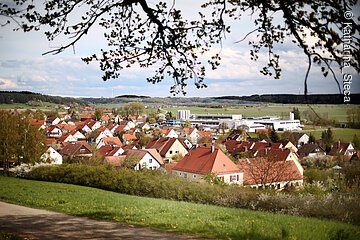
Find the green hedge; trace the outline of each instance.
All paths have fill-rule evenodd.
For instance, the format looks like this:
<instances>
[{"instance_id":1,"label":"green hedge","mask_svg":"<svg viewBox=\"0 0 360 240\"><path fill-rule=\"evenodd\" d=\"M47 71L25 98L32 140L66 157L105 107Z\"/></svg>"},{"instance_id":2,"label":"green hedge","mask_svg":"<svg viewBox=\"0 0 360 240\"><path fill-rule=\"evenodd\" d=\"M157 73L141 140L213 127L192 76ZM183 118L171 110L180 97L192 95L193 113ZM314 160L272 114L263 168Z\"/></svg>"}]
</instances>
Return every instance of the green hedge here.
<instances>
[{"instance_id":1,"label":"green hedge","mask_svg":"<svg viewBox=\"0 0 360 240\"><path fill-rule=\"evenodd\" d=\"M104 165L92 166L81 164L67 164L63 165L39 167L26 174L25 178L36 180L50 181L87 186L132 195L142 196L199 203L220 205L227 207L245 208L249 209L283 213L311 217L332 219L354 224L360 225L360 199L358 195L341 195L330 194L318 196L300 193L280 193L276 192L255 190L234 186L211 185L207 183L192 182L179 178L168 175L160 171L135 171L127 169L116 170L109 166Z\"/></svg>"}]
</instances>

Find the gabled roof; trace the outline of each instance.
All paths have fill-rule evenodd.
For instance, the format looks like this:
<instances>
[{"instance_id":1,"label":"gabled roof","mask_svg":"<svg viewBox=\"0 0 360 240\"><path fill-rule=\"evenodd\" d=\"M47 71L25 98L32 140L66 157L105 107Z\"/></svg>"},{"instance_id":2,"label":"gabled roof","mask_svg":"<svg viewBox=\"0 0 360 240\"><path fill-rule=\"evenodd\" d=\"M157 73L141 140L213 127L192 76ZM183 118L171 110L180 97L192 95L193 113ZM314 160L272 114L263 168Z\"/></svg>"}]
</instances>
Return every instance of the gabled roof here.
<instances>
[{"instance_id":1,"label":"gabled roof","mask_svg":"<svg viewBox=\"0 0 360 240\"><path fill-rule=\"evenodd\" d=\"M178 139L174 138L154 138L147 144L146 149L150 149L153 148L157 150L163 158L166 154L174 143L176 142L174 141L179 141ZM186 144L180 141L180 142L185 149L187 149L186 145L183 144Z\"/></svg>"},{"instance_id":2,"label":"gabled roof","mask_svg":"<svg viewBox=\"0 0 360 240\"><path fill-rule=\"evenodd\" d=\"M202 137L211 137L212 136L212 132L210 131L198 131L198 134Z\"/></svg>"},{"instance_id":3,"label":"gabled roof","mask_svg":"<svg viewBox=\"0 0 360 240\"><path fill-rule=\"evenodd\" d=\"M336 154L345 155L346 152L351 144L352 143L343 142L337 141L339 142L335 142L332 146L331 151L330 149L329 155L335 156ZM355 150L352 151L355 152Z\"/></svg>"},{"instance_id":4,"label":"gabled roof","mask_svg":"<svg viewBox=\"0 0 360 240\"><path fill-rule=\"evenodd\" d=\"M321 153L322 151L323 153L326 151L317 144L305 144L303 145L299 148L297 153L301 156L303 157L307 156L311 153L316 153L316 151L314 150L319 149Z\"/></svg>"},{"instance_id":5,"label":"gabled roof","mask_svg":"<svg viewBox=\"0 0 360 240\"><path fill-rule=\"evenodd\" d=\"M303 180L303 176L294 161L273 161L266 158L252 158L250 159L243 159L237 165L241 170L244 174L244 185L268 184L276 182L284 182L296 180Z\"/></svg>"},{"instance_id":6,"label":"gabled roof","mask_svg":"<svg viewBox=\"0 0 360 240\"><path fill-rule=\"evenodd\" d=\"M121 136L125 139L124 140L128 141L137 139L135 135L133 134L125 134L127 133L123 134L123 136Z\"/></svg>"},{"instance_id":7,"label":"gabled roof","mask_svg":"<svg viewBox=\"0 0 360 240\"><path fill-rule=\"evenodd\" d=\"M102 138L102 139L105 145L109 145L118 146L120 147L123 146L123 145L119 138L117 137L106 137Z\"/></svg>"},{"instance_id":8,"label":"gabled roof","mask_svg":"<svg viewBox=\"0 0 360 240\"><path fill-rule=\"evenodd\" d=\"M187 172L203 174L213 173L216 174L223 174L236 172L240 172L239 168L219 149L215 148L198 147L192 150L181 159L175 167L173 167L173 170Z\"/></svg>"},{"instance_id":9,"label":"gabled roof","mask_svg":"<svg viewBox=\"0 0 360 240\"><path fill-rule=\"evenodd\" d=\"M197 131L197 129L196 128L192 128L184 127L183 130L184 133L188 136L192 134L192 132Z\"/></svg>"},{"instance_id":10,"label":"gabled roof","mask_svg":"<svg viewBox=\"0 0 360 240\"><path fill-rule=\"evenodd\" d=\"M148 152L150 154L162 165L164 164L163 158L161 156L157 151L156 149L142 149Z\"/></svg>"},{"instance_id":11,"label":"gabled roof","mask_svg":"<svg viewBox=\"0 0 360 240\"><path fill-rule=\"evenodd\" d=\"M257 152L256 157L266 157L272 160L277 161L285 161L292 152L290 149L280 149L264 148L266 149L261 149Z\"/></svg>"},{"instance_id":12,"label":"gabled roof","mask_svg":"<svg viewBox=\"0 0 360 240\"><path fill-rule=\"evenodd\" d=\"M292 136L293 136L296 142L298 142L299 139L305 135L308 135L306 133L292 132Z\"/></svg>"},{"instance_id":13,"label":"gabled roof","mask_svg":"<svg viewBox=\"0 0 360 240\"><path fill-rule=\"evenodd\" d=\"M92 150L90 145L84 141L77 141L79 142L75 142L67 144L61 149L60 153L61 155L72 156L80 154L81 155L79 151L83 148L84 149L86 150L85 154L89 154L92 153Z\"/></svg>"},{"instance_id":14,"label":"gabled roof","mask_svg":"<svg viewBox=\"0 0 360 240\"><path fill-rule=\"evenodd\" d=\"M117 167L121 167L123 164L125 160L126 156L125 155L121 155L119 156L105 156L104 161L106 163L113 166Z\"/></svg>"},{"instance_id":15,"label":"gabled roof","mask_svg":"<svg viewBox=\"0 0 360 240\"><path fill-rule=\"evenodd\" d=\"M107 146L103 146L101 147L96 151L102 156L114 156L115 154L116 153L122 148L118 146L119 147Z\"/></svg>"},{"instance_id":16,"label":"gabled roof","mask_svg":"<svg viewBox=\"0 0 360 240\"><path fill-rule=\"evenodd\" d=\"M37 126L38 125L45 125L45 120L33 119L31 119L30 124L33 125Z\"/></svg>"}]
</instances>

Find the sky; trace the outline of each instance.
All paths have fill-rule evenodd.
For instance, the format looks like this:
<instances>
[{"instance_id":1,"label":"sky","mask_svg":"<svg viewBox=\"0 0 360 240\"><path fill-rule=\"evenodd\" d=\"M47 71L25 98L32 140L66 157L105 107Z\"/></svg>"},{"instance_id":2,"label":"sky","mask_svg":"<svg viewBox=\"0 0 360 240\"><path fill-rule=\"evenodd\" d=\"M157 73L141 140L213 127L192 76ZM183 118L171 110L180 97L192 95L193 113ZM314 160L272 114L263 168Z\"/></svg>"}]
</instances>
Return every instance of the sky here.
<instances>
[{"instance_id":1,"label":"sky","mask_svg":"<svg viewBox=\"0 0 360 240\"><path fill-rule=\"evenodd\" d=\"M169 90L173 83L173 79L166 79L162 82L157 84L147 83L146 78L152 74L152 69L134 68L123 70L119 78L106 81L101 80L102 72L96 63L87 65L80 58L98 52L106 44L99 27L94 28L90 33L75 46L75 54L72 49L54 56L41 54L67 42L62 39L49 43L42 32L35 32L25 33L12 31L12 26L0 27L0 90L13 91L28 91L57 96L86 97L110 97L127 94L143 95L158 97L172 96ZM261 54L258 62L250 61L250 47L247 42L234 43L252 29L250 20L245 19L231 23L233 32L226 37L221 48L216 46L212 51L221 51L222 62L219 68L214 71L208 71L205 80L208 88L198 89L194 86L193 81L189 80L185 96L196 97L223 96L227 95L244 96L256 94L278 94L282 93L295 94L302 94L304 90L304 80L307 67L307 59L300 49L290 42L277 46L276 51L280 56L280 65L282 69L281 79L276 80L271 77L262 75L260 71L266 62L266 55ZM339 93L335 81L330 77L324 78L318 66L313 66L308 81L308 90L310 94L322 93L320 94ZM360 93L360 78L358 74L351 72L353 78L351 88L351 93ZM194 14L194 7L184 0L179 3L179 7L191 18ZM337 77L342 80L341 70L336 70ZM0 22L5 20L0 17Z\"/></svg>"}]
</instances>

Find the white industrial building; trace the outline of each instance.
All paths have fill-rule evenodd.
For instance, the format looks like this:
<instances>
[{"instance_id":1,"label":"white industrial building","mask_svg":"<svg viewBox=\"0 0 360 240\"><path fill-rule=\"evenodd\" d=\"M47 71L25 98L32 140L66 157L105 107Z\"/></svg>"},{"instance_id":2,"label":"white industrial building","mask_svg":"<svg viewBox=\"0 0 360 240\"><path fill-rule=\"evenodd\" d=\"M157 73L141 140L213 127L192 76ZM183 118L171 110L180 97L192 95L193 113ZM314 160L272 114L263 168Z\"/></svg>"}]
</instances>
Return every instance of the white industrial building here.
<instances>
[{"instance_id":1,"label":"white industrial building","mask_svg":"<svg viewBox=\"0 0 360 240\"><path fill-rule=\"evenodd\" d=\"M302 126L299 120L294 120L294 114L290 112L290 118L287 120L281 120L279 117L273 116L249 117L243 118L241 114L236 115L224 114L192 114L191 116L189 110L179 110L178 113L179 119L187 120L191 122L192 126L201 126L207 128L218 128L220 124L226 125L228 129L244 128L248 132L255 132L258 130L269 129L277 131L297 131L302 130ZM186 117L190 115L190 117L188 118Z\"/></svg>"}]
</instances>

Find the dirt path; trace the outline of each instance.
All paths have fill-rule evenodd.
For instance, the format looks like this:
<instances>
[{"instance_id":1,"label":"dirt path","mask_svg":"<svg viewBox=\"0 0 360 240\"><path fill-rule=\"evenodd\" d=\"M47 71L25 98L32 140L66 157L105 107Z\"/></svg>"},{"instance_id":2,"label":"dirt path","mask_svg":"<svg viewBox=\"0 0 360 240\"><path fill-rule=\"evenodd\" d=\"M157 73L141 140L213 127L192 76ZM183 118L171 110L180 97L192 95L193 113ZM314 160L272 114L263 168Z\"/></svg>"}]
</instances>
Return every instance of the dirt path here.
<instances>
[{"instance_id":1,"label":"dirt path","mask_svg":"<svg viewBox=\"0 0 360 240\"><path fill-rule=\"evenodd\" d=\"M149 228L142 228L129 225L109 222L92 220L87 218L80 217L76 217L44 210L34 209L17 205L0 202L0 231L3 231L17 234L28 239L42 239L48 240L59 239L139 239L143 240L148 239L155 239L159 240L166 239L201 239L189 236L181 235L173 233L157 231Z\"/></svg>"}]
</instances>

